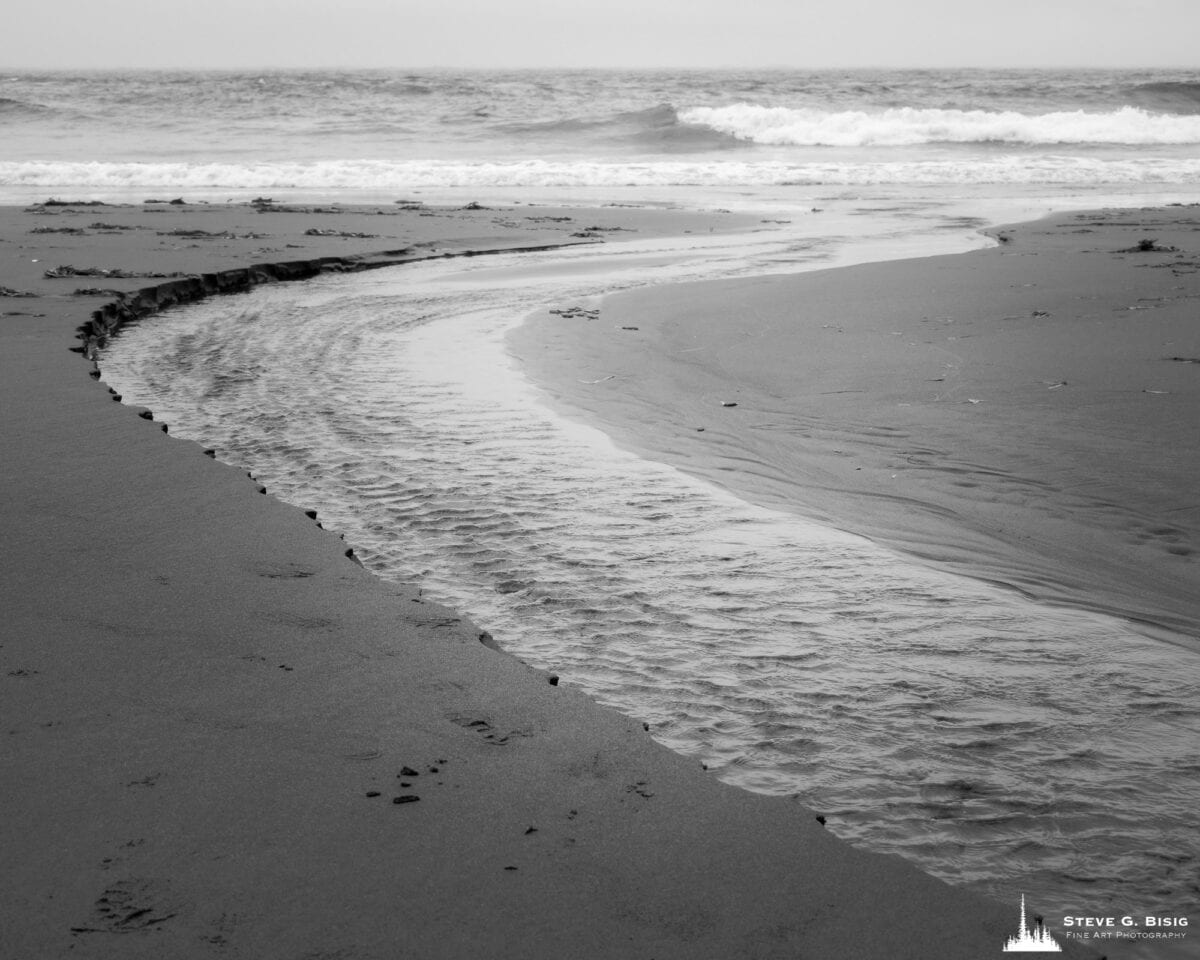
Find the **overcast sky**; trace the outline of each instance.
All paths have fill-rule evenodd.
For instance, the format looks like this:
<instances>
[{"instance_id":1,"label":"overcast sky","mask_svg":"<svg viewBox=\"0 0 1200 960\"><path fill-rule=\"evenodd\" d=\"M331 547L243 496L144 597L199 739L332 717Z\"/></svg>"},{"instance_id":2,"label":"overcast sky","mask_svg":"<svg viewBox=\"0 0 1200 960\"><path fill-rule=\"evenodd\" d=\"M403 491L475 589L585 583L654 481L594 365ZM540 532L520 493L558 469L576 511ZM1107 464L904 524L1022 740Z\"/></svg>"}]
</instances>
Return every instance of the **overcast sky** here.
<instances>
[{"instance_id":1,"label":"overcast sky","mask_svg":"<svg viewBox=\"0 0 1200 960\"><path fill-rule=\"evenodd\" d=\"M1200 67L1200 0L58 0L9 0L0 23L0 67L90 68L373 67L756 67L1135 66Z\"/></svg>"}]
</instances>

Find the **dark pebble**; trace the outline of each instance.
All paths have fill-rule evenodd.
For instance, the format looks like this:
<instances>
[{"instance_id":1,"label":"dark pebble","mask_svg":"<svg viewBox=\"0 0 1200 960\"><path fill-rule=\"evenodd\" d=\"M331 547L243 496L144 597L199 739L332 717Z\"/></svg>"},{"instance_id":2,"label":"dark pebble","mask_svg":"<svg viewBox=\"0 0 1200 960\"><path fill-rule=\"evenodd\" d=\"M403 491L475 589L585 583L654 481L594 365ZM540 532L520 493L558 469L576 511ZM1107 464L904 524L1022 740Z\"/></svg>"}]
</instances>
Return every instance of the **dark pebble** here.
<instances>
[{"instance_id":1,"label":"dark pebble","mask_svg":"<svg viewBox=\"0 0 1200 960\"><path fill-rule=\"evenodd\" d=\"M826 820L825 816L821 815L817 815L815 819L822 825L826 825Z\"/></svg>"},{"instance_id":2,"label":"dark pebble","mask_svg":"<svg viewBox=\"0 0 1200 960\"><path fill-rule=\"evenodd\" d=\"M393 804L402 804L415 802L419 801L419 797L415 795L400 795L393 798Z\"/></svg>"},{"instance_id":3,"label":"dark pebble","mask_svg":"<svg viewBox=\"0 0 1200 960\"><path fill-rule=\"evenodd\" d=\"M553 674L548 677L549 684L556 687L559 683L559 676Z\"/></svg>"},{"instance_id":4,"label":"dark pebble","mask_svg":"<svg viewBox=\"0 0 1200 960\"><path fill-rule=\"evenodd\" d=\"M404 766L401 770L399 776L414 777L419 776L419 772L408 766Z\"/></svg>"},{"instance_id":5,"label":"dark pebble","mask_svg":"<svg viewBox=\"0 0 1200 960\"><path fill-rule=\"evenodd\" d=\"M377 797L381 795L380 791L368 791L365 795L369 798Z\"/></svg>"}]
</instances>

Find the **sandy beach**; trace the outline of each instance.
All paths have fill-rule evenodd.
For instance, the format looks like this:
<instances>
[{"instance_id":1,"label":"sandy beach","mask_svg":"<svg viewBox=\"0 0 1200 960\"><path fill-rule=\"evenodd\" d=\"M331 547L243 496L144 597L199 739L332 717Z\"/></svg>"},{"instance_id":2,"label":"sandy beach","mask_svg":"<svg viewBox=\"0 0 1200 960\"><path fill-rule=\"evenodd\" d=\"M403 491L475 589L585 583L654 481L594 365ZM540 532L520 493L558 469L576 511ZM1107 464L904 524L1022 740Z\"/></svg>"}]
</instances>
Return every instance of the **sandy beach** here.
<instances>
[{"instance_id":1,"label":"sandy beach","mask_svg":"<svg viewBox=\"0 0 1200 960\"><path fill-rule=\"evenodd\" d=\"M347 544L250 478L169 434L151 413L117 403L82 354L77 332L116 293L172 285L134 301L148 307L175 298L193 275L268 263L304 263L283 275L578 240L579 224L671 233L737 225L731 218L625 210L429 210L423 209L154 204L7 208L0 217L4 526L3 755L4 957L685 958L955 958L993 955L1016 925L1013 909L939 882L899 859L860 852L833 838L812 812L793 800L740 792L655 743L642 727L484 643L477 627L422 597L419 583L399 587L379 581L347 557ZM718 438L718 417L754 415L758 386L747 376L735 410L710 401L727 395L727 380L699 399L673 375L642 398L661 406L690 445L700 424ZM1157 409L1195 399L1194 365L1158 356L1200 354L1180 325L1178 346L1152 345L1159 378L1140 380ZM1093 227L1107 262L1176 266L1135 271L1147 281L1192 282L1176 254L1111 254L1143 231L1147 214L1132 233ZM1145 576L1167 584L1138 609L1146 618L1174 625L1196 616L1182 597L1186 576L1161 559ZM1186 565L1196 516L1180 514L1171 529L1128 547ZM1062 303L1018 292L998 308L1027 327L1032 309L1059 311ZM1185 489L1168 470L1143 485L1144 504L1168 503ZM643 318L647 362L669 373L669 323L654 337ZM692 292L652 292L606 305L606 320L650 297L687 309ZM761 304L783 303L785 286L834 282L802 278L767 283ZM1071 397L1076 373L1058 366L1027 377L1069 381L1052 399ZM862 472L878 482L897 454L885 446ZM1157 301L1137 319L1168 317L1187 305ZM871 523L896 540L895 510L880 510ZM602 362L604 337L581 348L582 360ZM900 283L909 265L873 267ZM1023 230L1001 252L1021 254ZM822 471L837 455L818 445ZM1187 247L1156 225L1161 242ZM1193 452L1180 442L1179 472ZM818 483L841 497L848 484ZM985 403L946 410L980 413ZM1132 436L1146 420L1121 425Z\"/></svg>"},{"instance_id":2,"label":"sandy beach","mask_svg":"<svg viewBox=\"0 0 1200 960\"><path fill-rule=\"evenodd\" d=\"M948 570L1008 586L1037 598L1125 617L1151 634L1194 648L1200 635L1199 512L1194 493L1200 458L1194 430L1200 408L1200 332L1195 319L1200 290L1200 207L1077 212L998 229L996 247L961 256L887 262L788 276L650 288L610 297L594 321L541 313L512 335L513 348L533 376L563 408L596 423L626 446L727 487L741 496L869 537Z\"/></svg>"}]
</instances>

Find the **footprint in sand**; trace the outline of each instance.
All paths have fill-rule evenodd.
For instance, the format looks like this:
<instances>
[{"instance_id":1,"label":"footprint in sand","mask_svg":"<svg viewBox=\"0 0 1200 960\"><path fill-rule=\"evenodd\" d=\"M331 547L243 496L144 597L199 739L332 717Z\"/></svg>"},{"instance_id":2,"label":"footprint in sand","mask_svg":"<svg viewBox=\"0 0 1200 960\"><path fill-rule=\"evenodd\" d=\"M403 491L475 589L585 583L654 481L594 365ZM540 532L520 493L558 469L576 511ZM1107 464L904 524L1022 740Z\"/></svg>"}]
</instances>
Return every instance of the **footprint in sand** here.
<instances>
[{"instance_id":1,"label":"footprint in sand","mask_svg":"<svg viewBox=\"0 0 1200 960\"><path fill-rule=\"evenodd\" d=\"M472 730L480 734L485 741L494 745L504 745L513 737L527 737L532 735L526 731L514 730L501 734L489 721L465 716L453 716L448 718L454 723L466 729Z\"/></svg>"},{"instance_id":2,"label":"footprint in sand","mask_svg":"<svg viewBox=\"0 0 1200 960\"><path fill-rule=\"evenodd\" d=\"M151 929L176 917L178 912L172 907L164 904L150 880L131 878L116 882L105 889L95 902L90 916L86 922L70 929L73 934L98 933L130 933Z\"/></svg>"}]
</instances>

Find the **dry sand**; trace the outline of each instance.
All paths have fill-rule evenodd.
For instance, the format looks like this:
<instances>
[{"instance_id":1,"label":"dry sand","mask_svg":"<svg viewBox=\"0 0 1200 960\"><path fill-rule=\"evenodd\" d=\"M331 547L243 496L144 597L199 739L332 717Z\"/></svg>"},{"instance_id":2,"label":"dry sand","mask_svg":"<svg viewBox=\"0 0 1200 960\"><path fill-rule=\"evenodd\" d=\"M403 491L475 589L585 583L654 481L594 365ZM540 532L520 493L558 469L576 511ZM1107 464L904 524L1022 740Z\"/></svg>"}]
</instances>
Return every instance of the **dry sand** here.
<instances>
[{"instance_id":1,"label":"dry sand","mask_svg":"<svg viewBox=\"0 0 1200 960\"><path fill-rule=\"evenodd\" d=\"M210 271L260 263L375 255L372 261L563 240L581 223L677 232L711 225L686 214L589 211L566 223L524 217L572 215L554 211L267 210L154 204L123 207L50 207L0 212L0 286L34 296L0 298L4 630L0 643L1 955L6 958L476 958L960 958L994 956L1015 925L1015 910L947 886L897 859L859 852L836 840L797 802L739 792L657 745L640 726L480 642L476 628L407 587L384 584L345 557L346 544L245 477L112 399L77 351L76 329L113 293L73 294L78 287L129 291L168 281L143 274ZM136 274L50 279L43 271L67 264Z\"/></svg>"},{"instance_id":2,"label":"dry sand","mask_svg":"<svg viewBox=\"0 0 1200 960\"><path fill-rule=\"evenodd\" d=\"M1200 208L1196 206L1071 214L997 230L999 246L959 256L888 262L788 276L645 289L607 298L596 321L541 314L514 333L511 342L531 373L567 410L581 413L627 446L705 477L759 502L814 517L973 577L1004 583L1037 597L1129 617L1149 632L1196 647L1200 622Z\"/></svg>"}]
</instances>

